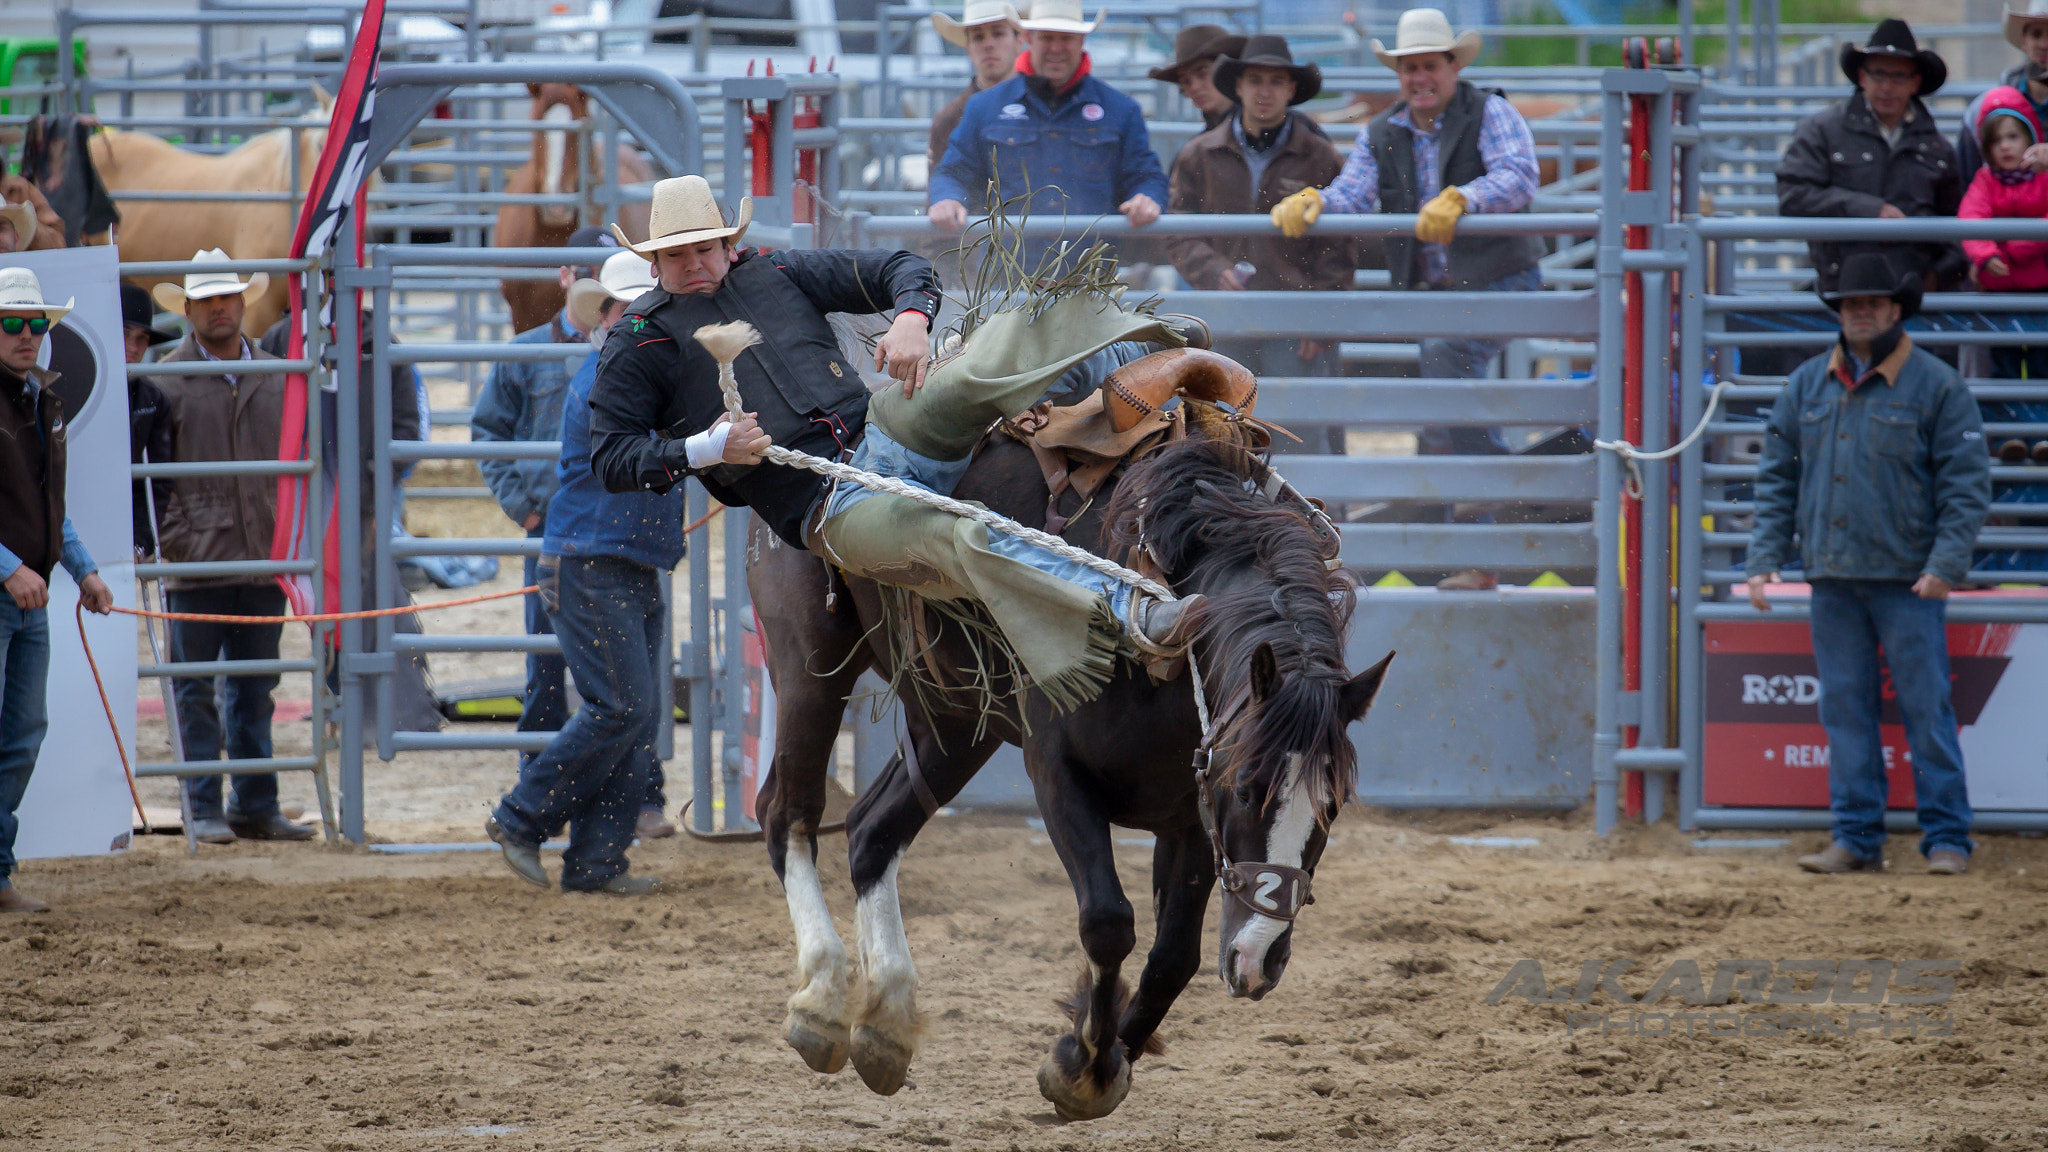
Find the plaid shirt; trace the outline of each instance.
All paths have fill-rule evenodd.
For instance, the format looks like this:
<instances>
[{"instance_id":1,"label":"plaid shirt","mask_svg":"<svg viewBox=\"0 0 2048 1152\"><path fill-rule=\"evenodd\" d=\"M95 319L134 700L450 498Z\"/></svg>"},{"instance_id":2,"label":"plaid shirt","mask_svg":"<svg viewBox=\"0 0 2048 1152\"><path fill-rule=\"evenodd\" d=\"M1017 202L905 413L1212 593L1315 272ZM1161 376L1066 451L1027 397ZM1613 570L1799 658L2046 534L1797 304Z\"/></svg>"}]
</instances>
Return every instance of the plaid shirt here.
<instances>
[{"instance_id":1,"label":"plaid shirt","mask_svg":"<svg viewBox=\"0 0 2048 1152\"><path fill-rule=\"evenodd\" d=\"M1503 213L1519 211L1530 204L1538 188L1539 178L1532 133L1522 115L1503 97L1489 93L1484 103L1478 146L1487 174L1461 187L1469 213ZM1322 191L1325 210L1336 213L1379 212L1379 182L1376 159L1363 133L1338 178ZM1388 123L1410 129L1420 202L1425 204L1440 193L1439 131L1415 128L1405 106L1394 113ZM1421 282L1434 285L1448 280L1448 255L1445 245L1427 243L1420 245Z\"/></svg>"}]
</instances>

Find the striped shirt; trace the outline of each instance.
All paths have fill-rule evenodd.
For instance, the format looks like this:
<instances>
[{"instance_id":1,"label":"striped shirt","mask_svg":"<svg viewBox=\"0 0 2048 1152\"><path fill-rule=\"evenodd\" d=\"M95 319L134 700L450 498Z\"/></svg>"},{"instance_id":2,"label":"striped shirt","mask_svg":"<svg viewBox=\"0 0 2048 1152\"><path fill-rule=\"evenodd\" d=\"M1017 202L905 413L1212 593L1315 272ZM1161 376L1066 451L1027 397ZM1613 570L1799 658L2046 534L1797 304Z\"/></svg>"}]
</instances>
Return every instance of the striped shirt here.
<instances>
[{"instance_id":1,"label":"striped shirt","mask_svg":"<svg viewBox=\"0 0 2048 1152\"><path fill-rule=\"evenodd\" d=\"M1533 137L1526 121L1506 98L1490 93L1484 103L1478 146L1487 174L1460 187L1468 213L1505 213L1519 211L1532 203L1539 181ZM1338 177L1322 193L1325 210L1336 213L1379 212L1378 165L1364 133ZM1410 129L1418 188L1418 204L1426 204L1441 192L1441 167L1439 162L1440 120L1435 130L1415 128L1405 106L1393 113L1389 124ZM1421 283L1436 285L1448 282L1448 254L1445 245L1429 243L1420 245Z\"/></svg>"}]
</instances>

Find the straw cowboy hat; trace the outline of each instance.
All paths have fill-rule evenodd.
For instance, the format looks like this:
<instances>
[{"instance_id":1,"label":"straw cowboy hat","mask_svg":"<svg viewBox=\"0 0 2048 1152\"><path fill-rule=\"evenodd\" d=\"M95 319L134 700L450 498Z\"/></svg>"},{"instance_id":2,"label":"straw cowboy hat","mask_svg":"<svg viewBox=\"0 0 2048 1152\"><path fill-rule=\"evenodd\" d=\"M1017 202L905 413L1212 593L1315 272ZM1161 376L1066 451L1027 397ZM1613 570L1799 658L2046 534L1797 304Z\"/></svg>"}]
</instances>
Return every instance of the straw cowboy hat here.
<instances>
[{"instance_id":1,"label":"straw cowboy hat","mask_svg":"<svg viewBox=\"0 0 2048 1152\"><path fill-rule=\"evenodd\" d=\"M1006 22L1013 30L1019 27L1020 18L1014 6L1006 0L968 0L958 21L945 13L935 12L931 18L933 26L945 40L964 49L967 45L967 29L971 27Z\"/></svg>"},{"instance_id":2,"label":"straw cowboy hat","mask_svg":"<svg viewBox=\"0 0 2048 1152\"><path fill-rule=\"evenodd\" d=\"M25 267L0 268L0 312L40 312L53 324L61 320L75 305L75 296L60 306L43 300L40 282L34 273Z\"/></svg>"},{"instance_id":3,"label":"straw cowboy hat","mask_svg":"<svg viewBox=\"0 0 2048 1152\"><path fill-rule=\"evenodd\" d=\"M2004 19L2004 34L2009 43L2014 47L2024 49L2021 37L2022 30L2027 23L2048 22L2048 0L2031 0L2023 10L2008 6Z\"/></svg>"},{"instance_id":4,"label":"straw cowboy hat","mask_svg":"<svg viewBox=\"0 0 2048 1152\"><path fill-rule=\"evenodd\" d=\"M645 243L633 245L615 223L612 231L621 244L644 256L650 256L659 251L725 237L737 245L751 223L752 207L751 197L742 197L735 223L727 225L706 180L702 176L690 175L658 181L653 191L649 229L651 239Z\"/></svg>"},{"instance_id":5,"label":"straw cowboy hat","mask_svg":"<svg viewBox=\"0 0 2048 1152\"><path fill-rule=\"evenodd\" d=\"M27 250L37 231L36 213L33 205L25 201L18 204L8 204L0 201L0 219L11 222L17 235L17 250Z\"/></svg>"},{"instance_id":6,"label":"straw cowboy hat","mask_svg":"<svg viewBox=\"0 0 2048 1152\"><path fill-rule=\"evenodd\" d=\"M1839 313L1843 299L1862 297L1887 297L1901 304L1901 321L1914 315L1920 310L1923 294L1920 276L1910 275L1900 276L1883 254L1875 253L1860 253L1849 257L1843 264L1840 279L1835 291L1820 294L1822 300L1831 309Z\"/></svg>"},{"instance_id":7,"label":"straw cowboy hat","mask_svg":"<svg viewBox=\"0 0 2048 1152\"><path fill-rule=\"evenodd\" d=\"M1085 22L1081 0L1033 0L1030 15L1021 19L1018 24L1023 30L1073 33L1084 35L1091 33L1102 23L1106 15L1106 9L1098 11L1093 22Z\"/></svg>"},{"instance_id":8,"label":"straw cowboy hat","mask_svg":"<svg viewBox=\"0 0 2048 1152\"><path fill-rule=\"evenodd\" d=\"M263 294L269 283L269 275L258 271L245 282L232 272L224 270L190 272L184 276L182 286L172 283L157 284L152 290L152 296L161 307L170 312L183 314L186 302L240 293L250 300ZM195 264L227 263L231 259L221 248L195 252L191 262Z\"/></svg>"},{"instance_id":9,"label":"straw cowboy hat","mask_svg":"<svg viewBox=\"0 0 2048 1152\"><path fill-rule=\"evenodd\" d=\"M1298 105L1316 96L1320 92L1321 79L1319 69L1313 63L1297 64L1292 60L1290 47L1284 37L1263 34L1249 37L1241 56L1225 55L1216 62L1211 81L1218 91L1234 98L1239 79L1247 67L1257 66L1281 68L1289 72L1297 85L1289 105Z\"/></svg>"},{"instance_id":10,"label":"straw cowboy hat","mask_svg":"<svg viewBox=\"0 0 2048 1152\"><path fill-rule=\"evenodd\" d=\"M1464 67L1477 57L1482 45L1482 37L1471 29L1454 37L1450 23L1444 13L1434 8L1415 8L1404 12L1398 21L1395 47L1388 49L1377 39L1371 40L1371 47L1377 59L1388 68L1399 68L1396 61L1400 57L1435 52L1449 54L1457 66Z\"/></svg>"},{"instance_id":11,"label":"straw cowboy hat","mask_svg":"<svg viewBox=\"0 0 2048 1152\"><path fill-rule=\"evenodd\" d=\"M1882 56L1911 62L1919 73L1922 82L1916 96L1924 98L1939 89L1946 80L1947 70L1944 61L1934 51L1919 48L1916 38L1905 21L1892 17L1879 22L1866 45L1844 44L1840 56L1842 70L1852 83L1860 83L1860 74L1869 56Z\"/></svg>"},{"instance_id":12,"label":"straw cowboy hat","mask_svg":"<svg viewBox=\"0 0 2048 1152\"><path fill-rule=\"evenodd\" d=\"M1211 23L1186 26L1176 36L1174 47L1175 58L1172 64L1151 69L1148 73L1150 79L1177 84L1191 67L1222 57L1239 55L1244 49L1247 37L1229 33L1225 28Z\"/></svg>"},{"instance_id":13,"label":"straw cowboy hat","mask_svg":"<svg viewBox=\"0 0 2048 1152\"><path fill-rule=\"evenodd\" d=\"M599 321L603 304L608 300L629 303L658 285L647 256L632 252L620 252L606 259L597 279L583 278L576 280L568 290L567 308L571 321L584 332L594 331Z\"/></svg>"}]
</instances>

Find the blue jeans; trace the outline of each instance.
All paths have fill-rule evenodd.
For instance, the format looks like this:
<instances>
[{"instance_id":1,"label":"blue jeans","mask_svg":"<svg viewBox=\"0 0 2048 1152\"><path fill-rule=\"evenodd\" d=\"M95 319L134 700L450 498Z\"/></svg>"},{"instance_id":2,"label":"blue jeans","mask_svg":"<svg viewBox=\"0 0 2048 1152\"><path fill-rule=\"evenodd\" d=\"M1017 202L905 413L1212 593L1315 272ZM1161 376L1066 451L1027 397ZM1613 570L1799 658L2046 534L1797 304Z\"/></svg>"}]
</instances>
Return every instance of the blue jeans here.
<instances>
[{"instance_id":1,"label":"blue jeans","mask_svg":"<svg viewBox=\"0 0 2048 1152\"><path fill-rule=\"evenodd\" d=\"M8 886L16 863L13 852L18 830L17 811L29 782L47 729L46 690L50 651L47 609L20 610L11 597L0 593L0 889Z\"/></svg>"},{"instance_id":2,"label":"blue jeans","mask_svg":"<svg viewBox=\"0 0 2048 1152\"><path fill-rule=\"evenodd\" d=\"M553 619L565 662L584 703L550 744L521 769L519 781L498 805L494 816L513 840L536 846L565 821L570 829L562 876L564 890L594 889L627 870L626 854L653 770L658 726L672 712L672 692L663 642L663 603L655 570L614 557L560 559L558 606Z\"/></svg>"},{"instance_id":3,"label":"blue jeans","mask_svg":"<svg viewBox=\"0 0 2048 1152\"><path fill-rule=\"evenodd\" d=\"M271 723L274 706L272 693L281 679L278 675L229 676L217 702L214 678L178 678L173 689L184 755L188 761L216 761L224 749L229 759L267 759L273 755ZM172 661L277 660L283 624L238 624L177 620L170 625L170 652ZM288 607L282 590L272 584L237 584L168 591L167 600L170 611L255 616L282 616ZM232 805L238 818L262 820L279 808L277 778L273 772L233 776ZM193 820L224 817L221 776L189 777L183 782Z\"/></svg>"},{"instance_id":4,"label":"blue jeans","mask_svg":"<svg viewBox=\"0 0 2048 1152\"><path fill-rule=\"evenodd\" d=\"M1969 856L1971 814L1950 691L1950 673L1945 632L1945 601L1920 599L1904 581L1819 579L1811 582L1811 632L1822 696L1818 709L1830 743L1829 779L1834 841L1864 860L1880 857L1885 842L1884 817L1889 788L1880 735L1882 688L1878 654L1882 648L1909 743L1923 855L1948 848Z\"/></svg>"},{"instance_id":5,"label":"blue jeans","mask_svg":"<svg viewBox=\"0 0 2048 1152\"><path fill-rule=\"evenodd\" d=\"M1504 351L1507 341L1465 338L1431 338L1419 344L1420 374L1425 379L1485 379L1494 359ZM1483 455L1506 454L1507 450L1497 428L1433 426L1424 428L1419 437L1418 454ZM1483 291L1531 292L1541 290L1541 272L1535 267L1486 284Z\"/></svg>"},{"instance_id":6,"label":"blue jeans","mask_svg":"<svg viewBox=\"0 0 2048 1152\"><path fill-rule=\"evenodd\" d=\"M563 728L569 717L564 656L553 653L528 653L526 660L527 675L521 717L515 729L521 732L556 732ZM548 612L537 594L528 594L524 599L525 628L529 635L551 635L555 632ZM537 556L526 556L523 565L524 585L531 586L538 582ZM523 751L520 756L521 771L531 765L537 753ZM541 540L546 532L545 524L527 533L528 540Z\"/></svg>"}]
</instances>

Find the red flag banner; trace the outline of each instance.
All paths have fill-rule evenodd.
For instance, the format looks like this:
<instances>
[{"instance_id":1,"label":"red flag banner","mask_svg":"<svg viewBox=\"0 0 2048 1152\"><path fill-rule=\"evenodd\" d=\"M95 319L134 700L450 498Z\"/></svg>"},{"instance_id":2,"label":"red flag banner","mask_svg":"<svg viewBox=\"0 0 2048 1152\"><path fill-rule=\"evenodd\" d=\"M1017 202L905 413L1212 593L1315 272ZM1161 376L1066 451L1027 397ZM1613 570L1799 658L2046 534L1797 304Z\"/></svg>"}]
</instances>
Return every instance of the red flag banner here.
<instances>
[{"instance_id":1,"label":"red flag banner","mask_svg":"<svg viewBox=\"0 0 2048 1152\"><path fill-rule=\"evenodd\" d=\"M307 187L288 256L295 258L322 255L331 243L347 211L361 210L385 0L368 0L363 10L317 166ZM311 538L312 476L281 476L278 483L278 513L270 557L278 561L302 560L314 554ZM307 458L305 435L308 398L307 379L303 372L288 375L278 458L292 462ZM327 602L338 603L338 534L336 489L331 481L322 484L318 499L329 508L323 552ZM332 324L332 311L316 318L305 315L301 277L289 276L289 315L293 318L286 356L302 360L310 323ZM314 589L308 577L278 577L298 614L315 611ZM345 306L360 309L358 293L351 291ZM355 355L355 349L339 350L341 356Z\"/></svg>"}]
</instances>

